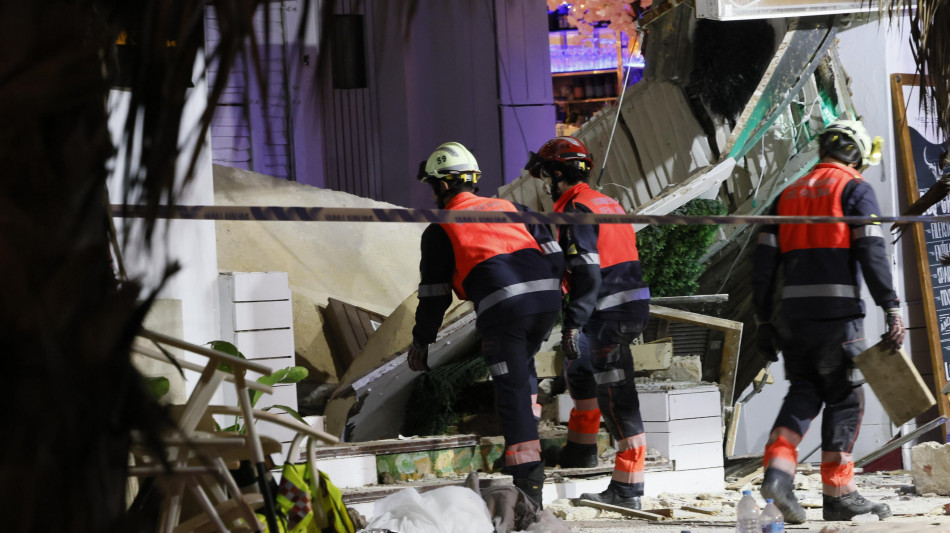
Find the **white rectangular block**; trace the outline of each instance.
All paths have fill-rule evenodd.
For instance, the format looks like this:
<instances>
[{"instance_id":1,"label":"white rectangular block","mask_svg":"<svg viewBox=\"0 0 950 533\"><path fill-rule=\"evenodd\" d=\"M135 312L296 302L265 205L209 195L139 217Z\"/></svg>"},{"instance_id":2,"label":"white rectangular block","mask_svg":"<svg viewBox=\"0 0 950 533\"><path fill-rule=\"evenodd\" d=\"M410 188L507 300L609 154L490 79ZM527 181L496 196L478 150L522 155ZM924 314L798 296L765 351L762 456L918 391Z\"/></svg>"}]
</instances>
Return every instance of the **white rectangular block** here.
<instances>
[{"instance_id":1,"label":"white rectangular block","mask_svg":"<svg viewBox=\"0 0 950 533\"><path fill-rule=\"evenodd\" d=\"M290 300L291 294L287 272L231 272L231 301L238 302L282 300Z\"/></svg>"},{"instance_id":2,"label":"white rectangular block","mask_svg":"<svg viewBox=\"0 0 950 533\"><path fill-rule=\"evenodd\" d=\"M708 417L717 417L721 416L720 394L718 388L712 390L700 391L692 393L671 394L669 397L669 410L670 420L675 420L690 419Z\"/></svg>"},{"instance_id":3,"label":"white rectangular block","mask_svg":"<svg viewBox=\"0 0 950 533\"><path fill-rule=\"evenodd\" d=\"M640 408L641 416L644 422L650 421L653 422L665 422L670 420L669 413L669 400L667 392L653 392L647 393L639 391L638 396L640 403Z\"/></svg>"},{"instance_id":4,"label":"white rectangular block","mask_svg":"<svg viewBox=\"0 0 950 533\"><path fill-rule=\"evenodd\" d=\"M719 467L723 466L723 455L722 442L715 442L703 443L674 446L670 448L669 458L674 464L674 470L678 471L687 470Z\"/></svg>"},{"instance_id":5,"label":"white rectangular block","mask_svg":"<svg viewBox=\"0 0 950 533\"><path fill-rule=\"evenodd\" d=\"M293 327L292 306L291 300L256 302L238 302L233 305L233 323L234 331L258 330L288 328Z\"/></svg>"},{"instance_id":6,"label":"white rectangular block","mask_svg":"<svg viewBox=\"0 0 950 533\"><path fill-rule=\"evenodd\" d=\"M705 386L703 387L692 387L684 389L658 390L641 390L638 394L641 406L641 414L644 421L657 422L675 420L716 416L721 416L720 393L717 386Z\"/></svg>"},{"instance_id":7,"label":"white rectangular block","mask_svg":"<svg viewBox=\"0 0 950 533\"><path fill-rule=\"evenodd\" d=\"M656 449L665 457L670 457L671 450L676 446L705 443L715 443L720 446L722 442L722 433L721 420L718 416L698 419L681 420L666 422L644 422L645 431L648 448Z\"/></svg>"},{"instance_id":8,"label":"white rectangular block","mask_svg":"<svg viewBox=\"0 0 950 533\"><path fill-rule=\"evenodd\" d=\"M326 472L333 484L340 488L353 488L377 484L376 460L375 455L358 455L337 458L319 459L316 463L319 470Z\"/></svg>"},{"instance_id":9,"label":"white rectangular block","mask_svg":"<svg viewBox=\"0 0 950 533\"><path fill-rule=\"evenodd\" d=\"M295 356L293 332L289 327L285 329L276 329L241 331L235 333L235 345L246 358L250 359L284 357L291 357Z\"/></svg>"}]
</instances>

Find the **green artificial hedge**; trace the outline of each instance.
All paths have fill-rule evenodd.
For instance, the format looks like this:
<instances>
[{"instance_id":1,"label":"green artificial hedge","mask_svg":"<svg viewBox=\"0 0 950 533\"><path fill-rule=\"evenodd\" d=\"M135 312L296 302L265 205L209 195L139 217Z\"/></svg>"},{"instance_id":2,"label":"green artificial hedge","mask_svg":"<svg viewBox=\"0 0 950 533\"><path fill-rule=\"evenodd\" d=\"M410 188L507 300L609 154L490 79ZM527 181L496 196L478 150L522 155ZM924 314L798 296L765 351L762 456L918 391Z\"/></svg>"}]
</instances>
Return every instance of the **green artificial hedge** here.
<instances>
[{"instance_id":1,"label":"green artificial hedge","mask_svg":"<svg viewBox=\"0 0 950 533\"><path fill-rule=\"evenodd\" d=\"M718 225L651 225L637 233L637 245L644 278L649 285L652 297L693 295L698 288L698 279L705 270L705 266L701 259L713 241ZM672 213L683 215L724 215L727 211L726 205L717 200L694 199Z\"/></svg>"},{"instance_id":2,"label":"green artificial hedge","mask_svg":"<svg viewBox=\"0 0 950 533\"><path fill-rule=\"evenodd\" d=\"M457 424L465 413L464 408L458 404L463 402L470 393L474 381L487 379L489 372L481 356L476 356L471 358L446 364L422 375L414 383L407 406L403 433L407 435L444 435L448 427Z\"/></svg>"}]
</instances>

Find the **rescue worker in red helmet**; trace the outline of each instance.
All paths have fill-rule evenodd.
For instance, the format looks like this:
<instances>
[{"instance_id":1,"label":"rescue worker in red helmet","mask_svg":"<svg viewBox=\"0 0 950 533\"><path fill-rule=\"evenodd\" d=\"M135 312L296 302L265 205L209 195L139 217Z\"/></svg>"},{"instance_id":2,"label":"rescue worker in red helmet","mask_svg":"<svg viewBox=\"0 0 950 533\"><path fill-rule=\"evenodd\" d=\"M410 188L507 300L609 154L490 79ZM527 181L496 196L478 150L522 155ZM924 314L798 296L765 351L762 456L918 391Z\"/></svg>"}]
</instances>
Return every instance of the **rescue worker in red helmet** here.
<instances>
[{"instance_id":1,"label":"rescue worker in red helmet","mask_svg":"<svg viewBox=\"0 0 950 533\"><path fill-rule=\"evenodd\" d=\"M574 404L569 421L567 442L555 459L563 467L588 467L597 465L597 442L601 413L618 450L611 482L603 493L581 495L583 499L640 510L640 498L643 494L646 443L634 377L633 360L629 345L643 330L649 318L649 289L643 281L633 226L628 224L564 225L558 227L558 240L565 255L568 298L563 307L561 349L566 357L565 374ZM554 211L561 213L623 214L624 210L617 201L590 188L587 182L594 162L585 144L572 137L557 137L547 142L531 156L526 168L531 175L545 180L554 200Z\"/></svg>"},{"instance_id":2,"label":"rescue worker in red helmet","mask_svg":"<svg viewBox=\"0 0 950 533\"><path fill-rule=\"evenodd\" d=\"M861 299L859 274L863 275L875 303L884 309L887 327L882 343L894 351L903 343L904 333L898 298L893 287L888 253L880 224L770 224L761 229L754 255L753 290L759 355L775 362L781 349L790 386L769 437L764 456L765 477L760 491L765 498L773 498L789 524L803 523L806 513L793 494L793 482L798 460L797 447L824 404L821 433L822 445L823 516L825 520L848 520L857 515L872 513L883 519L892 515L888 505L869 502L856 491L852 448L857 436L863 410L863 395L859 384L852 382L853 358L866 348L863 330L864 303ZM861 122L844 120L830 123L819 135L819 162L809 173L786 188L771 208L772 215L793 216L877 216L880 211L875 193L858 171L880 160L880 137L872 142ZM773 327L773 295L780 279L782 289Z\"/></svg>"},{"instance_id":3,"label":"rescue worker in red helmet","mask_svg":"<svg viewBox=\"0 0 950 533\"><path fill-rule=\"evenodd\" d=\"M532 407L531 393L537 386L533 358L552 329L560 306L560 273L563 269L563 254L546 226L517 223L451 223L429 225L421 237L421 277L412 343L409 353L409 367L415 371L427 370L428 345L434 342L445 313L452 301L452 289L462 299L472 300L477 314L476 327L481 337L481 354L490 371L505 442L505 472L512 475L514 483L541 507L544 473L537 423ZM478 197L476 185L481 173L473 155L460 143L451 142L440 145L420 166L419 179L431 185L437 206L446 210L511 211L528 209L503 199Z\"/></svg>"}]
</instances>

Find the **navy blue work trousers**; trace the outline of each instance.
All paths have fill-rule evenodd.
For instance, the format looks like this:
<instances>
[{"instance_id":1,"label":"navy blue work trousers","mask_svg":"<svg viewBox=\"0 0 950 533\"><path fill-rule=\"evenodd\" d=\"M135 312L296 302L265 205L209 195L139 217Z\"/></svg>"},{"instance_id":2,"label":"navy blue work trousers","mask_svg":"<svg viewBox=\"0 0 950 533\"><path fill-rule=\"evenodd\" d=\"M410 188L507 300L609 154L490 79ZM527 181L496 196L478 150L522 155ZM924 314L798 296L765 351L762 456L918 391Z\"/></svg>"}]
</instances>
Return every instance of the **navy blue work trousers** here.
<instances>
[{"instance_id":1,"label":"navy blue work trousers","mask_svg":"<svg viewBox=\"0 0 950 533\"><path fill-rule=\"evenodd\" d=\"M791 384L773 428L782 427L790 429L804 437L811 423L824 406L822 425L822 451L850 452L858 434L863 413L863 394L860 387L851 380L854 368L853 359L864 350L867 344L863 330L863 317L823 321L797 320L782 320L777 325L778 341L784 357L786 376Z\"/></svg>"},{"instance_id":2,"label":"navy blue work trousers","mask_svg":"<svg viewBox=\"0 0 950 533\"><path fill-rule=\"evenodd\" d=\"M500 418L507 451L516 450L514 464L507 462L506 471L516 477L519 472L537 464L540 460L540 447L537 422L533 412L531 394L537 390L536 376L534 358L542 342L550 334L558 312L547 312L517 317L481 330L482 342L482 356L491 373L495 396L496 408Z\"/></svg>"}]
</instances>

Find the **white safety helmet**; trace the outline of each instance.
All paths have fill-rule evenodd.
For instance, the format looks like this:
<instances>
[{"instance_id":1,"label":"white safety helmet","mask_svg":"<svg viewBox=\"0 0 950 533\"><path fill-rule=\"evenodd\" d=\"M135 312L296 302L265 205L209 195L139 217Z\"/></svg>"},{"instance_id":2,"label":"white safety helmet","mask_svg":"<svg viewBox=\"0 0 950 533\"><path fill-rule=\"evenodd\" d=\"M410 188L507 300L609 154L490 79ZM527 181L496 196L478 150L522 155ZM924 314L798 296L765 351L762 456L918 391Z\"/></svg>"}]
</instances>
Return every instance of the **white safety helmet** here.
<instances>
[{"instance_id":1,"label":"white safety helmet","mask_svg":"<svg viewBox=\"0 0 950 533\"><path fill-rule=\"evenodd\" d=\"M851 120L836 120L828 125L820 134L820 144L826 151L835 157L844 161L856 164L860 170L870 165L876 165L881 161L883 140L879 135L872 140L861 121Z\"/></svg>"},{"instance_id":2,"label":"white safety helmet","mask_svg":"<svg viewBox=\"0 0 950 533\"><path fill-rule=\"evenodd\" d=\"M480 177L481 173L475 158L468 149L458 142L448 142L442 144L430 155L428 159L420 164L418 179L425 182L430 179L460 180L466 183L476 184Z\"/></svg>"}]
</instances>

